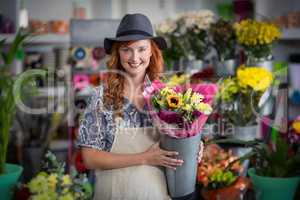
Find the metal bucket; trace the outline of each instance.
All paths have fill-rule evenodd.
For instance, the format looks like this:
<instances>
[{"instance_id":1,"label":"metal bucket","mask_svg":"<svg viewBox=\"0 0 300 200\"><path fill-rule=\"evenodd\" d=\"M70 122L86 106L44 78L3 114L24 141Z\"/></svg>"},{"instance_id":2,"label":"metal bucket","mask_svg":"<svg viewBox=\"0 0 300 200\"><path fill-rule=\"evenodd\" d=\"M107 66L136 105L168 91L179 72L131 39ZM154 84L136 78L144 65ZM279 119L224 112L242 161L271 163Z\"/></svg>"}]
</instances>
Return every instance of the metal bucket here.
<instances>
[{"instance_id":1,"label":"metal bucket","mask_svg":"<svg viewBox=\"0 0 300 200\"><path fill-rule=\"evenodd\" d=\"M172 198L176 198L185 196L194 192L195 191L197 171L198 159L198 155L200 146L201 134L198 134L192 137L185 138L181 139L173 138L165 134L162 134L160 144L161 148L170 151L176 151L179 153L178 158L185 160L182 166L178 167L174 170L166 168L165 171L169 194Z\"/></svg>"}]
</instances>

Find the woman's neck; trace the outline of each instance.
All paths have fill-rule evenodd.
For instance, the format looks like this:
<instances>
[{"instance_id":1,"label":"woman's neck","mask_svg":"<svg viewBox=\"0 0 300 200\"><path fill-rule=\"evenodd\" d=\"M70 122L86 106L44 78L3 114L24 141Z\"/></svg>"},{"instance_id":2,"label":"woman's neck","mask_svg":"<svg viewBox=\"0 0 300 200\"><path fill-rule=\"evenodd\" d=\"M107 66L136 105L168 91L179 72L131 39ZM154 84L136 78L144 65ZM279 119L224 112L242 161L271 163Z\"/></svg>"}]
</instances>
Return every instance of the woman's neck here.
<instances>
[{"instance_id":1,"label":"woman's neck","mask_svg":"<svg viewBox=\"0 0 300 200\"><path fill-rule=\"evenodd\" d=\"M145 76L145 75L142 76L130 77L130 81L127 79L125 79L124 92L131 95L135 95L139 94L143 92L143 87Z\"/></svg>"}]
</instances>

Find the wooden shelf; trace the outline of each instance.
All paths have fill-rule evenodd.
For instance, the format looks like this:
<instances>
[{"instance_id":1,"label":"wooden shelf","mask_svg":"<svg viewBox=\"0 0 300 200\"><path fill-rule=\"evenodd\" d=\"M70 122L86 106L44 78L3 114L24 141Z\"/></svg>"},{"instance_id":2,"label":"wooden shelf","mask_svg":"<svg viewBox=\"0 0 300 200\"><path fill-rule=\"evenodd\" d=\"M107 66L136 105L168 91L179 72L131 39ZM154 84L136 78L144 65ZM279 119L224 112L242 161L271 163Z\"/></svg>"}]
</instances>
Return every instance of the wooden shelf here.
<instances>
[{"instance_id":1,"label":"wooden shelf","mask_svg":"<svg viewBox=\"0 0 300 200\"><path fill-rule=\"evenodd\" d=\"M31 37L28 39L27 39L25 44L69 44L70 42L70 35L68 34L63 34L65 35L59 34L46 34L44 35L38 35ZM7 39L6 43L11 43L13 40L15 36L15 34L0 34L0 40L4 39L5 38Z\"/></svg>"},{"instance_id":2,"label":"wooden shelf","mask_svg":"<svg viewBox=\"0 0 300 200\"><path fill-rule=\"evenodd\" d=\"M289 29L283 29L282 32L282 36L280 40L300 40L300 28L291 28Z\"/></svg>"}]
</instances>

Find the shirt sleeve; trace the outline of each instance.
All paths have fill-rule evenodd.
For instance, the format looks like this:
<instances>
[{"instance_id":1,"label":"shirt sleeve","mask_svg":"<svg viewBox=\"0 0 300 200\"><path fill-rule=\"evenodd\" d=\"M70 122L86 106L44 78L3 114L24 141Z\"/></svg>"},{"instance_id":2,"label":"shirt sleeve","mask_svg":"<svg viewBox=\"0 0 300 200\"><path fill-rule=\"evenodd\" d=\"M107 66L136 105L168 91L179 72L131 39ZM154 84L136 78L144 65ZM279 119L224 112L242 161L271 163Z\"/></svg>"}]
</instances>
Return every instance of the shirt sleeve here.
<instances>
[{"instance_id":1,"label":"shirt sleeve","mask_svg":"<svg viewBox=\"0 0 300 200\"><path fill-rule=\"evenodd\" d=\"M110 151L113 141L111 133L107 133L107 128L105 128L107 125L107 121L105 116L105 112L102 112L103 104L102 98L103 96L103 88L99 87L98 88L94 88L92 94L89 98L87 107L80 122L79 132L77 140L77 146L82 147L87 147L105 151Z\"/></svg>"}]
</instances>

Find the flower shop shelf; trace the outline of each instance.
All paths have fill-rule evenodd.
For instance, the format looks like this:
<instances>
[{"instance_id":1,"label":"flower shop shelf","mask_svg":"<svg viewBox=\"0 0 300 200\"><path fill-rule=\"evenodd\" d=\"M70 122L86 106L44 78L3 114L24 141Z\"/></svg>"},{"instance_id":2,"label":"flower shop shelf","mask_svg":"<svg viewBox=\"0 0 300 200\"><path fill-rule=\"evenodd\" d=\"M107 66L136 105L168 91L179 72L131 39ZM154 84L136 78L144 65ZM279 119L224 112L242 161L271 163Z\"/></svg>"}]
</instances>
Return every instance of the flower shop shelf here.
<instances>
[{"instance_id":1,"label":"flower shop shelf","mask_svg":"<svg viewBox=\"0 0 300 200\"><path fill-rule=\"evenodd\" d=\"M44 35L38 35L33 38L35 39L30 39L26 41L26 44L69 44L70 40L70 38L69 34L46 34ZM8 39L6 41L6 43L11 43L13 40L15 36L15 34L0 34L0 40L4 39L4 38Z\"/></svg>"},{"instance_id":2,"label":"flower shop shelf","mask_svg":"<svg viewBox=\"0 0 300 200\"><path fill-rule=\"evenodd\" d=\"M283 29L282 32L282 36L280 40L300 40L300 28L290 28L288 29Z\"/></svg>"}]
</instances>

